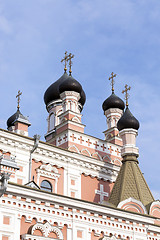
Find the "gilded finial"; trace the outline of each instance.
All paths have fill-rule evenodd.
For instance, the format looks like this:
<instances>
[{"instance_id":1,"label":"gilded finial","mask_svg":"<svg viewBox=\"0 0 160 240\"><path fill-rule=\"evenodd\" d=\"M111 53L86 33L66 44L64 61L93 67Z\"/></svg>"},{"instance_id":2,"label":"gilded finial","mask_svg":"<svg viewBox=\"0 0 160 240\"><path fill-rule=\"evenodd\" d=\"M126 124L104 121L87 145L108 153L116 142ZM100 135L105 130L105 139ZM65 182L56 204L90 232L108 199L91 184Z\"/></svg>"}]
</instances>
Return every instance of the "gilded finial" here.
<instances>
[{"instance_id":1,"label":"gilded finial","mask_svg":"<svg viewBox=\"0 0 160 240\"><path fill-rule=\"evenodd\" d=\"M67 51L65 51L65 55L63 59L60 61L63 62L64 60L64 64L65 68L64 66L64 72L68 71L67 70L67 63L69 59L68 60L69 54L68 56Z\"/></svg>"},{"instance_id":2,"label":"gilded finial","mask_svg":"<svg viewBox=\"0 0 160 240\"><path fill-rule=\"evenodd\" d=\"M74 55L70 53L68 57L69 63L69 69L70 67L69 72L70 77L71 76L72 70L71 69L73 62L72 63L72 58L74 58Z\"/></svg>"},{"instance_id":3,"label":"gilded finial","mask_svg":"<svg viewBox=\"0 0 160 240\"><path fill-rule=\"evenodd\" d=\"M109 76L109 80L111 80L112 91L112 95L114 92L114 83L115 83L114 79L117 75L118 74L114 74L112 71L111 76L110 78Z\"/></svg>"},{"instance_id":4,"label":"gilded finial","mask_svg":"<svg viewBox=\"0 0 160 240\"><path fill-rule=\"evenodd\" d=\"M125 93L126 106L127 108L129 104L128 103L129 93L127 92L131 89L130 85L129 88L127 84L125 86L125 90L122 91L122 93Z\"/></svg>"},{"instance_id":5,"label":"gilded finial","mask_svg":"<svg viewBox=\"0 0 160 240\"><path fill-rule=\"evenodd\" d=\"M21 93L19 89L17 96L16 95L18 106L17 104L17 109L19 112L20 104L20 96L22 95L22 91Z\"/></svg>"}]
</instances>

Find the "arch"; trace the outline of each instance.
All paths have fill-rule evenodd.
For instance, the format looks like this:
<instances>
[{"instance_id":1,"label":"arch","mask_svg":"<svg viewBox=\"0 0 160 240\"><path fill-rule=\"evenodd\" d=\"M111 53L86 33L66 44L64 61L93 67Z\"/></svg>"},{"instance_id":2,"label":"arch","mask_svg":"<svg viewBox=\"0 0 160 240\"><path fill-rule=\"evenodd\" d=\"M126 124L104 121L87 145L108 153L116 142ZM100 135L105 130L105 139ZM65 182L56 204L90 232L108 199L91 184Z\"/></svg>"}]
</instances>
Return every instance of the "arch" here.
<instances>
[{"instance_id":1,"label":"arch","mask_svg":"<svg viewBox=\"0 0 160 240\"><path fill-rule=\"evenodd\" d=\"M81 123L80 119L79 118L75 116L75 118L74 116L71 120L75 122Z\"/></svg>"},{"instance_id":2,"label":"arch","mask_svg":"<svg viewBox=\"0 0 160 240\"><path fill-rule=\"evenodd\" d=\"M34 235L39 236L43 236L43 234L41 230L42 229L36 229L33 234Z\"/></svg>"},{"instance_id":3,"label":"arch","mask_svg":"<svg viewBox=\"0 0 160 240\"><path fill-rule=\"evenodd\" d=\"M88 149L82 149L81 152L82 154L87 156L91 157L91 154Z\"/></svg>"},{"instance_id":4,"label":"arch","mask_svg":"<svg viewBox=\"0 0 160 240\"><path fill-rule=\"evenodd\" d=\"M57 111L55 115L58 116L63 112L63 109L61 108L58 110Z\"/></svg>"},{"instance_id":5,"label":"arch","mask_svg":"<svg viewBox=\"0 0 160 240\"><path fill-rule=\"evenodd\" d=\"M121 160L119 159L115 159L114 161L114 165L115 164L119 166L123 165L122 164Z\"/></svg>"},{"instance_id":6,"label":"arch","mask_svg":"<svg viewBox=\"0 0 160 240\"><path fill-rule=\"evenodd\" d=\"M102 159L101 155L97 152L96 152L92 154L92 157L96 159L98 159L102 161Z\"/></svg>"},{"instance_id":7,"label":"arch","mask_svg":"<svg viewBox=\"0 0 160 240\"><path fill-rule=\"evenodd\" d=\"M105 155L102 160L108 162L108 163L112 163L112 162L111 158L107 155Z\"/></svg>"},{"instance_id":8,"label":"arch","mask_svg":"<svg viewBox=\"0 0 160 240\"><path fill-rule=\"evenodd\" d=\"M49 115L49 131L53 130L55 126L55 116L53 112Z\"/></svg>"},{"instance_id":9,"label":"arch","mask_svg":"<svg viewBox=\"0 0 160 240\"><path fill-rule=\"evenodd\" d=\"M53 239L57 239L57 234L53 232L50 232L48 236L48 237Z\"/></svg>"},{"instance_id":10,"label":"arch","mask_svg":"<svg viewBox=\"0 0 160 240\"><path fill-rule=\"evenodd\" d=\"M139 201L131 197L132 198L125 199L125 200L120 202L117 207L118 208L124 209L129 211L145 214L147 214L147 211L145 207L142 203L142 202Z\"/></svg>"},{"instance_id":11,"label":"arch","mask_svg":"<svg viewBox=\"0 0 160 240\"><path fill-rule=\"evenodd\" d=\"M68 150L73 152L80 153L78 148L76 147L78 146L73 145L69 147Z\"/></svg>"},{"instance_id":12,"label":"arch","mask_svg":"<svg viewBox=\"0 0 160 240\"><path fill-rule=\"evenodd\" d=\"M48 180L44 180L41 182L40 189L48 192L52 192L52 185Z\"/></svg>"},{"instance_id":13,"label":"arch","mask_svg":"<svg viewBox=\"0 0 160 240\"><path fill-rule=\"evenodd\" d=\"M154 216L155 217L160 218L160 201L155 201L151 204L150 209L149 213L150 211L150 215Z\"/></svg>"},{"instance_id":14,"label":"arch","mask_svg":"<svg viewBox=\"0 0 160 240\"><path fill-rule=\"evenodd\" d=\"M45 237L54 236L58 239L63 240L64 238L63 239L63 234L61 230L56 226L51 226L49 222L44 223L46 224L38 223L33 226L32 225L31 233L32 235L36 235L33 233L38 233L37 229L38 230L42 232L42 236Z\"/></svg>"},{"instance_id":15,"label":"arch","mask_svg":"<svg viewBox=\"0 0 160 240\"><path fill-rule=\"evenodd\" d=\"M60 122L59 117L62 112L63 114L63 109L62 108L58 110L57 111L55 115L55 127L57 124L58 126Z\"/></svg>"},{"instance_id":16,"label":"arch","mask_svg":"<svg viewBox=\"0 0 160 240\"><path fill-rule=\"evenodd\" d=\"M34 235L36 235L33 233L38 231L37 230L41 231L42 235L40 236L45 236L45 229L43 224L38 223L36 224L33 226L32 225L31 234Z\"/></svg>"},{"instance_id":17,"label":"arch","mask_svg":"<svg viewBox=\"0 0 160 240\"><path fill-rule=\"evenodd\" d=\"M53 226L52 228L51 226L48 232L48 236L52 233L54 233L57 237L59 239L63 239L63 235L61 231L61 230L56 227Z\"/></svg>"}]
</instances>

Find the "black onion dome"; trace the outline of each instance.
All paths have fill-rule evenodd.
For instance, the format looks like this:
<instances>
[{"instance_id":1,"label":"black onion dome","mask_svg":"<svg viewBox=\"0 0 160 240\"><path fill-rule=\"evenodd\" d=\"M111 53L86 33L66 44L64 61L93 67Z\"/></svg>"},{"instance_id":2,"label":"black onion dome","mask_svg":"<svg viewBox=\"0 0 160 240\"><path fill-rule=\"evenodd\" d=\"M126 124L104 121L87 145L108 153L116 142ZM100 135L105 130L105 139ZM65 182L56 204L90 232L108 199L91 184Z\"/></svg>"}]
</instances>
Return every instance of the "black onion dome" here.
<instances>
[{"instance_id":1,"label":"black onion dome","mask_svg":"<svg viewBox=\"0 0 160 240\"><path fill-rule=\"evenodd\" d=\"M81 95L81 99L80 97L79 103L81 103L82 107L84 105L86 100L86 96L84 90L82 88Z\"/></svg>"},{"instance_id":2,"label":"black onion dome","mask_svg":"<svg viewBox=\"0 0 160 240\"><path fill-rule=\"evenodd\" d=\"M124 113L120 119L119 120L117 124L117 127L119 131L120 131L127 128L132 128L136 130L140 129L139 128L139 121L133 116L128 107L127 107Z\"/></svg>"},{"instance_id":3,"label":"black onion dome","mask_svg":"<svg viewBox=\"0 0 160 240\"><path fill-rule=\"evenodd\" d=\"M30 125L30 124L27 117L23 116L19 110L17 110L17 112L12 115L7 121L7 124L8 128L15 125L13 124L18 120L21 122L28 124L26 125Z\"/></svg>"},{"instance_id":4,"label":"black onion dome","mask_svg":"<svg viewBox=\"0 0 160 240\"><path fill-rule=\"evenodd\" d=\"M86 98L85 92L84 92L80 83L71 76L70 76L66 73L64 73L57 81L50 85L48 89L46 91L44 95L44 101L46 105L50 102L55 100L60 99L60 93L62 93L64 91L74 91L79 92L81 97L79 101L82 105L83 106L85 104Z\"/></svg>"},{"instance_id":5,"label":"black onion dome","mask_svg":"<svg viewBox=\"0 0 160 240\"><path fill-rule=\"evenodd\" d=\"M111 108L118 108L122 110L124 110L125 106L125 105L122 99L121 99L113 93L103 102L103 103L102 107L104 111L105 111Z\"/></svg>"},{"instance_id":6,"label":"black onion dome","mask_svg":"<svg viewBox=\"0 0 160 240\"><path fill-rule=\"evenodd\" d=\"M74 91L80 93L82 92L82 87L80 83L71 76L69 76L64 82L63 81L59 87L59 92L61 93L65 91Z\"/></svg>"},{"instance_id":7,"label":"black onion dome","mask_svg":"<svg viewBox=\"0 0 160 240\"><path fill-rule=\"evenodd\" d=\"M59 87L61 83L62 83L69 77L67 73L64 73L58 80L49 86L44 95L44 101L46 105L50 102L52 101L60 98Z\"/></svg>"},{"instance_id":8,"label":"black onion dome","mask_svg":"<svg viewBox=\"0 0 160 240\"><path fill-rule=\"evenodd\" d=\"M86 96L82 88L81 84L72 77L70 76L66 73L64 73L57 81L50 85L48 89L46 91L44 95L44 101L46 105L50 102L55 100L60 99L60 93L64 92L63 91L63 90L67 91L75 91L80 93L81 97L79 101L82 105L84 105L86 100ZM61 85L61 89L60 91L60 87ZM64 82L64 86L63 84Z\"/></svg>"}]
</instances>

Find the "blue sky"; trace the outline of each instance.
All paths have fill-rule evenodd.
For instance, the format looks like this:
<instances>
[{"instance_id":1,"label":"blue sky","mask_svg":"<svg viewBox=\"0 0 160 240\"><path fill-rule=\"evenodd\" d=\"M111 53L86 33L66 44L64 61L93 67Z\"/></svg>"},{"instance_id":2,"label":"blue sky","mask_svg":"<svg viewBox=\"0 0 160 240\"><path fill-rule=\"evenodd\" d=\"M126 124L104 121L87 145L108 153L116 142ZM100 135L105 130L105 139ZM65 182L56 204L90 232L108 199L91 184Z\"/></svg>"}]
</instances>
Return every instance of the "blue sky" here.
<instances>
[{"instance_id":1,"label":"blue sky","mask_svg":"<svg viewBox=\"0 0 160 240\"><path fill-rule=\"evenodd\" d=\"M111 93L111 88L108 78L111 72L117 73L115 88L115 93L123 99L122 92L126 83L131 86L129 103L131 111L140 123L139 135L137 140L137 144L140 150L140 155L139 159L141 169L156 199L160 197L160 189L159 185L160 179L159 169L160 153L160 120L160 80L160 1L158 0L113 0L33 0L0 0L0 75L1 91L0 98L1 104L0 127L6 129L6 121L16 110L17 103L15 97L19 88L23 93L21 103L21 112L28 117L32 125L29 131L29 135L32 136L36 133L40 134L42 141L47 129L47 112L43 100L44 93L48 86L60 77L63 73L63 66L60 61L64 54L65 50L72 52L75 56L73 63L73 77L77 79L82 85L87 95L87 100L83 112L83 122L86 126L85 132L89 134L100 138L104 138L102 131L106 130L106 121L101 107L103 102Z\"/></svg>"}]
</instances>

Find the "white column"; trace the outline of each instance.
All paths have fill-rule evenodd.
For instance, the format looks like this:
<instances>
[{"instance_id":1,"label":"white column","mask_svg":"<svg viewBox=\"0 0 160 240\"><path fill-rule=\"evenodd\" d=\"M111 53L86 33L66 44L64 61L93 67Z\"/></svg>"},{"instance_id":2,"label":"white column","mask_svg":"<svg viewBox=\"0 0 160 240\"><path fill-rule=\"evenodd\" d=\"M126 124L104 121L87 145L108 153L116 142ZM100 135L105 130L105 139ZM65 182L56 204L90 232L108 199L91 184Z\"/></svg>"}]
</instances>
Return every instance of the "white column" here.
<instances>
[{"instance_id":1,"label":"white column","mask_svg":"<svg viewBox=\"0 0 160 240\"><path fill-rule=\"evenodd\" d=\"M67 240L72 240L72 229L71 228L67 228Z\"/></svg>"},{"instance_id":2,"label":"white column","mask_svg":"<svg viewBox=\"0 0 160 240\"><path fill-rule=\"evenodd\" d=\"M57 186L58 180L59 179L55 178L55 193L57 193Z\"/></svg>"},{"instance_id":3,"label":"white column","mask_svg":"<svg viewBox=\"0 0 160 240\"><path fill-rule=\"evenodd\" d=\"M21 220L22 219L18 218L18 212L16 217L15 215L15 227L16 225L15 229L14 238L15 240L19 240L20 233L20 229L21 225L20 227Z\"/></svg>"},{"instance_id":4,"label":"white column","mask_svg":"<svg viewBox=\"0 0 160 240\"><path fill-rule=\"evenodd\" d=\"M37 173L37 184L39 187L39 182L40 176L38 172Z\"/></svg>"}]
</instances>

